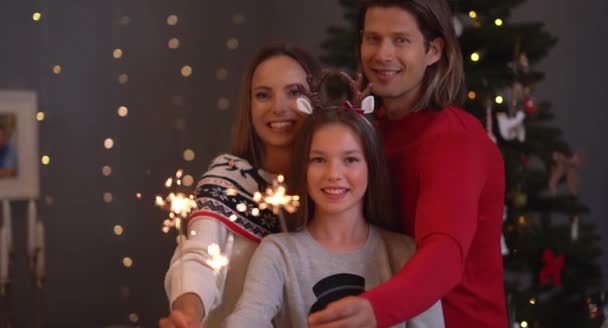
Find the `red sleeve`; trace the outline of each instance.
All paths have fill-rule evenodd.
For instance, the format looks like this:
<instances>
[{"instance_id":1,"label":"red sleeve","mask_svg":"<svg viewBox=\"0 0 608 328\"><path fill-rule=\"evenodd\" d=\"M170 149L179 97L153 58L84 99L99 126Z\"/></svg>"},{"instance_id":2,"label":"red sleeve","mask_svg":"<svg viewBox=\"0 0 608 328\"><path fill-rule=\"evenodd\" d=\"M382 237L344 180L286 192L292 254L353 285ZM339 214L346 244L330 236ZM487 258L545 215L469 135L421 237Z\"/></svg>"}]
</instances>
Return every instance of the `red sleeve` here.
<instances>
[{"instance_id":1,"label":"red sleeve","mask_svg":"<svg viewBox=\"0 0 608 328\"><path fill-rule=\"evenodd\" d=\"M418 153L409 156L418 156L419 195L417 199L415 221L415 234L417 246L417 252L391 280L362 295L372 303L379 327L387 327L408 320L424 311L446 294L460 282L464 268L464 262L476 230L478 215L478 202L485 178L482 156L482 149L477 142L466 134L435 136L432 143L422 145Z\"/></svg>"}]
</instances>

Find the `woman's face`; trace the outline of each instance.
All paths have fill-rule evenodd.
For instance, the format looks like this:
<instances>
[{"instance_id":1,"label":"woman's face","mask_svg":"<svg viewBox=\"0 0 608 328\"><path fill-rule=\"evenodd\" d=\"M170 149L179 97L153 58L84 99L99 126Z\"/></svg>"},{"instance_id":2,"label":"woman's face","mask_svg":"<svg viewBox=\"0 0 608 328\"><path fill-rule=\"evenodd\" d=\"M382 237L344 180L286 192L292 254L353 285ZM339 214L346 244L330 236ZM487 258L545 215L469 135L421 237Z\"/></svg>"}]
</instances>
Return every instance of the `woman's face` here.
<instances>
[{"instance_id":1,"label":"woman's face","mask_svg":"<svg viewBox=\"0 0 608 328\"><path fill-rule=\"evenodd\" d=\"M296 99L301 95L297 85L308 87L306 78L307 74L300 64L289 56L279 55L270 58L259 64L253 73L251 89L251 114L253 126L263 145L264 151L269 151L273 148L291 148L302 117L296 106Z\"/></svg>"}]
</instances>

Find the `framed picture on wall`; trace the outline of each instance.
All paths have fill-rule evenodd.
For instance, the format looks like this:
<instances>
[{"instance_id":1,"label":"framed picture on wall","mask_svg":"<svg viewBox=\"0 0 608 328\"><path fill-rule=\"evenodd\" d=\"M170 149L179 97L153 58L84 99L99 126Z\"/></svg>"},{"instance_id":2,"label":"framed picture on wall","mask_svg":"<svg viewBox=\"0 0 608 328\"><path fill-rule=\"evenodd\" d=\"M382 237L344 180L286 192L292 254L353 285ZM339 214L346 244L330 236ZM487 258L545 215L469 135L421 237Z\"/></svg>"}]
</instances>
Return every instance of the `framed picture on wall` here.
<instances>
[{"instance_id":1,"label":"framed picture on wall","mask_svg":"<svg viewBox=\"0 0 608 328\"><path fill-rule=\"evenodd\" d=\"M35 93L30 91L0 91L0 200L8 199L13 200L39 198L39 178L38 135L36 117L37 102Z\"/></svg>"}]
</instances>

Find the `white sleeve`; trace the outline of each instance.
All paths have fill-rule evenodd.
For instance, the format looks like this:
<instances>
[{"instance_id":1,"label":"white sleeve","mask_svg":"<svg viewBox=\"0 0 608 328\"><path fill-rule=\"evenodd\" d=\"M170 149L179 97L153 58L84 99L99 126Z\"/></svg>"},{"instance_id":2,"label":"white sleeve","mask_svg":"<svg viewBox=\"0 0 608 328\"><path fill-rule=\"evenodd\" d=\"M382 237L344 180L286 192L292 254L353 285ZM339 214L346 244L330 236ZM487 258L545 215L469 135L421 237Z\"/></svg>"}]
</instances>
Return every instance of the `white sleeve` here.
<instances>
[{"instance_id":1,"label":"white sleeve","mask_svg":"<svg viewBox=\"0 0 608 328\"><path fill-rule=\"evenodd\" d=\"M445 325L441 301L440 299L428 309L424 312L415 317L410 319L407 323L407 328L444 328Z\"/></svg>"},{"instance_id":2,"label":"white sleeve","mask_svg":"<svg viewBox=\"0 0 608 328\"><path fill-rule=\"evenodd\" d=\"M206 262L211 257L208 252L208 245L217 244L224 253L226 243L232 232L217 220L200 218L190 223L188 232L189 238L180 245L177 245L168 270L165 276L165 289L171 307L176 298L186 293L194 293L200 297L205 309L205 316L222 302L223 291L226 275L226 269L216 273ZM196 231L195 235L190 234L192 230Z\"/></svg>"},{"instance_id":3,"label":"white sleeve","mask_svg":"<svg viewBox=\"0 0 608 328\"><path fill-rule=\"evenodd\" d=\"M284 259L279 248L274 242L268 240L267 236L256 250L250 262L242 293L236 306L233 312L225 321L225 328L239 328L243 327L270 328L274 327L272 321L282 308L283 302L283 289L285 285L285 281L284 274L285 270Z\"/></svg>"}]
</instances>

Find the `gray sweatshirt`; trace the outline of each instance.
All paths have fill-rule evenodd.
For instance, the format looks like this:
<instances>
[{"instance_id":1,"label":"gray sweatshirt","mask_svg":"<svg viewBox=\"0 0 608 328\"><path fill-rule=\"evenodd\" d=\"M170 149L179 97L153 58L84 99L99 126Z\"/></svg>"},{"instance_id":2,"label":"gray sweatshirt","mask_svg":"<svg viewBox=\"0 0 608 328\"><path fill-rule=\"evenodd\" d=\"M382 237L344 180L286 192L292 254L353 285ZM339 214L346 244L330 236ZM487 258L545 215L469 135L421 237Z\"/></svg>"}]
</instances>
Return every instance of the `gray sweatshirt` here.
<instances>
[{"instance_id":1,"label":"gray sweatshirt","mask_svg":"<svg viewBox=\"0 0 608 328\"><path fill-rule=\"evenodd\" d=\"M307 318L310 313L320 309L332 301L348 295L355 295L372 288L386 281L401 268L407 259L414 253L415 245L411 238L372 226L365 245L357 250L348 252L331 252L326 250L312 238L307 230L295 233L283 233L271 235L263 239L250 262L243 291L234 311L226 320L225 326L229 328L254 327L291 327L295 328L307 327ZM444 324L441 304L438 302L427 311L407 322L407 327L442 328ZM394 327L406 327L405 322Z\"/></svg>"}]
</instances>

